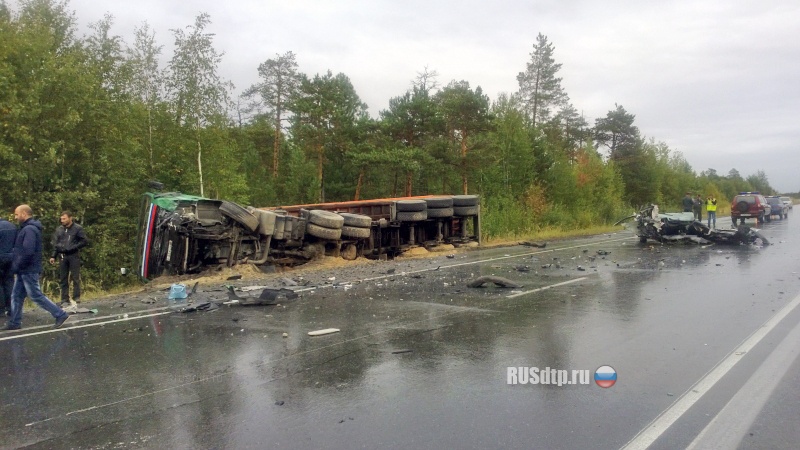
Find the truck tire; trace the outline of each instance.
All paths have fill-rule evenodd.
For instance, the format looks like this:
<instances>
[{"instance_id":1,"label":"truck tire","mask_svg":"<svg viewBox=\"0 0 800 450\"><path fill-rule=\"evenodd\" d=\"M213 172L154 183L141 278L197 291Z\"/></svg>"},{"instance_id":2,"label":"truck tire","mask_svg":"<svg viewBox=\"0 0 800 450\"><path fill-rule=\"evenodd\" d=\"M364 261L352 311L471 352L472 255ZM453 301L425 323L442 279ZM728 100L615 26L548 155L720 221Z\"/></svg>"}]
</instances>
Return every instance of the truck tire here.
<instances>
[{"instance_id":1,"label":"truck tire","mask_svg":"<svg viewBox=\"0 0 800 450\"><path fill-rule=\"evenodd\" d=\"M259 219L252 214L243 207L235 203L223 200L219 207L220 212L231 219L245 227L248 231L252 232L258 229L259 225Z\"/></svg>"},{"instance_id":2,"label":"truck tire","mask_svg":"<svg viewBox=\"0 0 800 450\"><path fill-rule=\"evenodd\" d=\"M346 213L340 213L338 214L344 218L343 225L346 226L362 228L370 228L372 224L372 219L368 216L358 214Z\"/></svg>"},{"instance_id":3,"label":"truck tire","mask_svg":"<svg viewBox=\"0 0 800 450\"><path fill-rule=\"evenodd\" d=\"M396 204L396 208L398 212L418 212L427 210L427 203L423 200L400 200L395 202Z\"/></svg>"},{"instance_id":4,"label":"truck tire","mask_svg":"<svg viewBox=\"0 0 800 450\"><path fill-rule=\"evenodd\" d=\"M344 218L340 215L329 211L321 210L309 210L308 221L312 224L318 225L318 226L331 229L340 229L344 222Z\"/></svg>"},{"instance_id":5,"label":"truck tire","mask_svg":"<svg viewBox=\"0 0 800 450\"><path fill-rule=\"evenodd\" d=\"M454 214L454 210L453 206L448 208L429 208L427 211L427 218L443 218L452 217Z\"/></svg>"},{"instance_id":6,"label":"truck tire","mask_svg":"<svg viewBox=\"0 0 800 450\"><path fill-rule=\"evenodd\" d=\"M453 208L454 210L454 216L465 217L478 215L479 210L479 206L457 206Z\"/></svg>"},{"instance_id":7,"label":"truck tire","mask_svg":"<svg viewBox=\"0 0 800 450\"><path fill-rule=\"evenodd\" d=\"M453 206L459 207L460 206L477 206L479 203L479 199L477 195L454 195L453 198Z\"/></svg>"},{"instance_id":8,"label":"truck tire","mask_svg":"<svg viewBox=\"0 0 800 450\"><path fill-rule=\"evenodd\" d=\"M427 211L420 211L410 212L404 211L402 212L398 212L396 216L396 220L402 222L411 222L422 221L427 218Z\"/></svg>"},{"instance_id":9,"label":"truck tire","mask_svg":"<svg viewBox=\"0 0 800 450\"><path fill-rule=\"evenodd\" d=\"M346 237L357 238L362 239L369 238L371 234L371 228L365 228L355 227L344 225L341 229L341 236Z\"/></svg>"},{"instance_id":10,"label":"truck tire","mask_svg":"<svg viewBox=\"0 0 800 450\"><path fill-rule=\"evenodd\" d=\"M423 201L425 201L428 209L441 208L449 208L453 206L453 197L433 197L431 198L427 198Z\"/></svg>"},{"instance_id":11,"label":"truck tire","mask_svg":"<svg viewBox=\"0 0 800 450\"><path fill-rule=\"evenodd\" d=\"M332 229L317 225L313 223L308 223L306 227L306 233L312 236L323 239L330 240L340 240L342 233L342 229Z\"/></svg>"}]
</instances>

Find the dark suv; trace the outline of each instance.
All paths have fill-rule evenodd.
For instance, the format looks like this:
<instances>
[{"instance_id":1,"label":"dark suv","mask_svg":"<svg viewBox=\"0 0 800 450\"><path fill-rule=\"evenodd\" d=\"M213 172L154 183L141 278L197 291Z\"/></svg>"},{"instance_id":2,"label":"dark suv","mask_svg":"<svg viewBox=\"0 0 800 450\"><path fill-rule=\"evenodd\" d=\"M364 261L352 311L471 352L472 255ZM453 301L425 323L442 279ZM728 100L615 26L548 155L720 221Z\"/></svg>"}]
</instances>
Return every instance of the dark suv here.
<instances>
[{"instance_id":1,"label":"dark suv","mask_svg":"<svg viewBox=\"0 0 800 450\"><path fill-rule=\"evenodd\" d=\"M734 197L731 203L731 217L735 227L738 218L743 225L746 218L756 218L759 223L769 219L771 214L771 207L767 202L766 198L758 192L741 192Z\"/></svg>"},{"instance_id":2,"label":"dark suv","mask_svg":"<svg viewBox=\"0 0 800 450\"><path fill-rule=\"evenodd\" d=\"M770 216L765 217L769 221L771 216L777 215L779 219L788 218L788 207L784 204L782 199L778 196L767 196L766 199L771 208Z\"/></svg>"}]
</instances>

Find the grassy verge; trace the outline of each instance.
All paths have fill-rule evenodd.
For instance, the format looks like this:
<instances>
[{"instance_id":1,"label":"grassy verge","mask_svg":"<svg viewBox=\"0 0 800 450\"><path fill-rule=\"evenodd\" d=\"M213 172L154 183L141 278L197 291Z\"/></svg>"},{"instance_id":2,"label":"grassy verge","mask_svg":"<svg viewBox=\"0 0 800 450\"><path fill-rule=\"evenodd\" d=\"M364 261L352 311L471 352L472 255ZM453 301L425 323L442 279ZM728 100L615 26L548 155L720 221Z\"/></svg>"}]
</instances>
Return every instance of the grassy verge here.
<instances>
[{"instance_id":1,"label":"grassy verge","mask_svg":"<svg viewBox=\"0 0 800 450\"><path fill-rule=\"evenodd\" d=\"M491 246L491 247L515 244L521 241L543 241L556 240L576 237L589 236L621 231L625 228L621 226L602 225L578 229L565 229L558 227L546 227L534 233L524 234L510 234L492 237L483 240L483 246Z\"/></svg>"}]
</instances>

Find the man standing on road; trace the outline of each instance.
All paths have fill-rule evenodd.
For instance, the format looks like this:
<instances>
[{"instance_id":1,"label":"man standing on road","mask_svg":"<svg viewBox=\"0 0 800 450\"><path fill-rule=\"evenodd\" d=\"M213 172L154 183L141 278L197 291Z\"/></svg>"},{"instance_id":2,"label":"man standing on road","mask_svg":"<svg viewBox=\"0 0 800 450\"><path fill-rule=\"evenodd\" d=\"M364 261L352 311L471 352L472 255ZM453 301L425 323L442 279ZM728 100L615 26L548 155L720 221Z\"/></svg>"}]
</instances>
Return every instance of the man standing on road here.
<instances>
[{"instance_id":1,"label":"man standing on road","mask_svg":"<svg viewBox=\"0 0 800 450\"><path fill-rule=\"evenodd\" d=\"M705 203L702 198L700 194L697 194L696 198L694 199L693 208L694 213L696 220L702 222L702 211L704 203Z\"/></svg>"},{"instance_id":2,"label":"man standing on road","mask_svg":"<svg viewBox=\"0 0 800 450\"><path fill-rule=\"evenodd\" d=\"M11 268L13 257L13 249L17 233L17 227L4 218L0 216L0 316L5 316L9 314L11 301L11 297L14 281L14 277Z\"/></svg>"},{"instance_id":3,"label":"man standing on road","mask_svg":"<svg viewBox=\"0 0 800 450\"><path fill-rule=\"evenodd\" d=\"M708 219L708 228L716 228L716 214L717 200L713 195L709 195L706 201L706 207Z\"/></svg>"},{"instance_id":4,"label":"man standing on road","mask_svg":"<svg viewBox=\"0 0 800 450\"><path fill-rule=\"evenodd\" d=\"M691 193L687 192L685 196L682 200L683 211L686 212L692 212L694 203L691 197Z\"/></svg>"},{"instance_id":5,"label":"man standing on road","mask_svg":"<svg viewBox=\"0 0 800 450\"><path fill-rule=\"evenodd\" d=\"M60 328L70 315L45 296L40 290L39 279L42 268L42 226L40 222L32 218L33 213L30 206L24 204L17 207L14 212L15 218L20 223L20 228L17 234L13 251L12 272L17 275L12 292L10 319L4 330L17 330L21 328L23 303L26 295L35 303L50 313L55 319L54 328Z\"/></svg>"},{"instance_id":6,"label":"man standing on road","mask_svg":"<svg viewBox=\"0 0 800 450\"><path fill-rule=\"evenodd\" d=\"M73 293L72 298L76 303L80 303L81 290L80 271L80 250L89 244L81 225L74 222L70 211L63 211L60 217L61 226L56 229L52 239L54 250L49 262L54 265L57 259L59 263L60 286L61 292L61 307L69 306L70 302L69 291L69 279L71 275L73 286Z\"/></svg>"}]
</instances>

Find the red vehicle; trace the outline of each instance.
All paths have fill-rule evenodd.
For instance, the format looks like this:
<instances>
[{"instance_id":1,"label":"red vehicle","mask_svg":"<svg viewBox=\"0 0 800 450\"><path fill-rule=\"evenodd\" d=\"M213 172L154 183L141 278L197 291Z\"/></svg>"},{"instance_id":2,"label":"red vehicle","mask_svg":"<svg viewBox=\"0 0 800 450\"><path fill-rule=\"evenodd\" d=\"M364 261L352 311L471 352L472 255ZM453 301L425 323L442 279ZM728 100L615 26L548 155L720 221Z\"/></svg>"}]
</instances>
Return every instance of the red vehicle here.
<instances>
[{"instance_id":1,"label":"red vehicle","mask_svg":"<svg viewBox=\"0 0 800 450\"><path fill-rule=\"evenodd\" d=\"M738 219L742 225L746 219L755 218L758 222L762 223L766 220L770 220L771 211L771 207L764 196L757 192L741 192L734 197L731 203L731 217L734 227Z\"/></svg>"}]
</instances>

